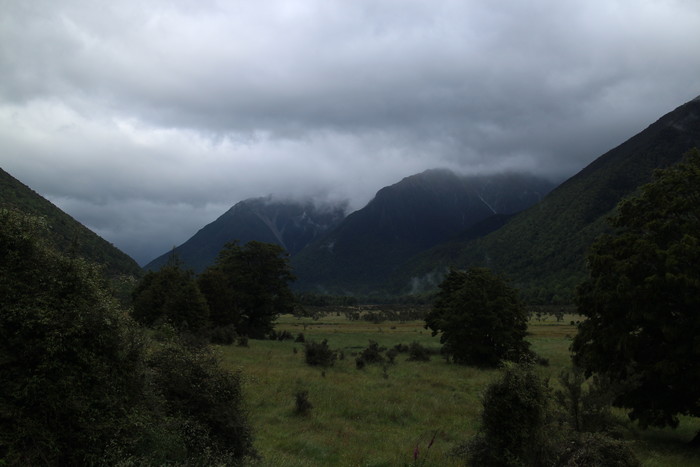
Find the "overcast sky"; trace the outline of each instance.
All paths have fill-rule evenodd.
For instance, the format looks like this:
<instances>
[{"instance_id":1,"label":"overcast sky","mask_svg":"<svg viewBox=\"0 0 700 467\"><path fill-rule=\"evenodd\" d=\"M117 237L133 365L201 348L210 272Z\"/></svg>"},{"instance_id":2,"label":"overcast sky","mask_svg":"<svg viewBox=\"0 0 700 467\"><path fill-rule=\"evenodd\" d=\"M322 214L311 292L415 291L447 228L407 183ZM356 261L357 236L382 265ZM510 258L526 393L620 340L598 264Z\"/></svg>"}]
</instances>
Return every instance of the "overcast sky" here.
<instances>
[{"instance_id":1,"label":"overcast sky","mask_svg":"<svg viewBox=\"0 0 700 467\"><path fill-rule=\"evenodd\" d=\"M469 173L521 169L559 179L573 175L592 160L640 131L667 112L700 94L700 0L159 0L144 1L0 0L0 166L143 264L180 243L242 199L273 194L286 197L312 196L319 201L350 200L350 207L360 208L382 187L429 168L446 167Z\"/></svg>"}]
</instances>

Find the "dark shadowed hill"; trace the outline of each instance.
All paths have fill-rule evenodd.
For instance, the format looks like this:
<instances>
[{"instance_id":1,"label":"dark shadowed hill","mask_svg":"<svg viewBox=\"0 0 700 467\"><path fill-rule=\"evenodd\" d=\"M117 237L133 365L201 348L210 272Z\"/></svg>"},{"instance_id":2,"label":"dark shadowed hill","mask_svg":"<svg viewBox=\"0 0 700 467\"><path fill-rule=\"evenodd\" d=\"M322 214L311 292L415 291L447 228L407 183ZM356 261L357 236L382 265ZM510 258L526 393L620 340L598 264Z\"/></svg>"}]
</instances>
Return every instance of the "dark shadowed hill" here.
<instances>
[{"instance_id":1,"label":"dark shadowed hill","mask_svg":"<svg viewBox=\"0 0 700 467\"><path fill-rule=\"evenodd\" d=\"M0 208L6 208L45 218L48 224L48 242L60 251L65 253L76 254L92 262L104 265L106 273L111 276L123 274L132 275L137 275L141 274L141 269L133 259L87 228L44 198L0 168Z\"/></svg>"},{"instance_id":2,"label":"dark shadowed hill","mask_svg":"<svg viewBox=\"0 0 700 467\"><path fill-rule=\"evenodd\" d=\"M631 194L641 185L650 181L654 169L668 166L679 161L687 151L694 147L700 147L700 97L681 106L664 116L640 133L603 155L553 191L539 203L515 217L503 227L484 237L453 242L439 246L415 258L391 279L395 290L409 291L411 285L424 278L435 278L449 266L462 267L481 265L491 267L514 280L515 285L525 290L529 298L547 301L568 301L576 285L581 281L585 273L585 255L592 241L607 228L605 220L621 199Z\"/></svg>"},{"instance_id":3,"label":"dark shadowed hill","mask_svg":"<svg viewBox=\"0 0 700 467\"><path fill-rule=\"evenodd\" d=\"M447 170L431 170L406 178L391 186L381 189L367 206L351 214L336 228L327 234L322 240L311 245L291 259L299 281L294 285L299 289L323 292L364 294L373 292L408 259L416 254L453 237L480 222L497 214L510 214L526 208L540 200L554 185L550 182L530 175L506 174L483 176L459 176Z\"/></svg>"},{"instance_id":4,"label":"dark shadowed hill","mask_svg":"<svg viewBox=\"0 0 700 467\"><path fill-rule=\"evenodd\" d=\"M243 244L253 240L280 245L293 255L337 225L345 216L345 206L325 207L316 207L312 202L302 203L290 201L276 201L268 197L244 200L238 203L213 222L205 226L187 241L175 249L177 256L188 267L199 273L213 263L219 252L226 243L236 240ZM158 269L166 263L171 252L167 252L145 266L145 269Z\"/></svg>"}]
</instances>

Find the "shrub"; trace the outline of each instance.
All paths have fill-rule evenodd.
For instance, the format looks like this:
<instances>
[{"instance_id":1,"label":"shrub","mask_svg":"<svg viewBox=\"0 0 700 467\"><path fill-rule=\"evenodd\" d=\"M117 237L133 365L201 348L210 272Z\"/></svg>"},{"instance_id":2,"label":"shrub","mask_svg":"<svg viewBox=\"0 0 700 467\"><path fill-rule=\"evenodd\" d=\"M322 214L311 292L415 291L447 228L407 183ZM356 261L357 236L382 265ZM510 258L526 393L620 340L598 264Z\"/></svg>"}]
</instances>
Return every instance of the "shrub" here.
<instances>
[{"instance_id":1,"label":"shrub","mask_svg":"<svg viewBox=\"0 0 700 467\"><path fill-rule=\"evenodd\" d=\"M399 352L395 349L397 348L393 348L386 351L386 356L389 362L389 364L395 364L395 359Z\"/></svg>"},{"instance_id":2,"label":"shrub","mask_svg":"<svg viewBox=\"0 0 700 467\"><path fill-rule=\"evenodd\" d=\"M358 358L364 359L365 363L370 364L382 363L385 361L385 357L380 353L386 349L379 347L378 343L374 341L370 340L369 342L369 346L363 350Z\"/></svg>"},{"instance_id":3,"label":"shrub","mask_svg":"<svg viewBox=\"0 0 700 467\"><path fill-rule=\"evenodd\" d=\"M229 325L217 327L213 328L210 333L210 339L213 344L228 345L232 345L236 340L237 334L233 325L229 324Z\"/></svg>"},{"instance_id":4,"label":"shrub","mask_svg":"<svg viewBox=\"0 0 700 467\"><path fill-rule=\"evenodd\" d=\"M417 342L413 342L409 345L408 350L409 356L408 361L430 361L430 354L429 350Z\"/></svg>"},{"instance_id":5,"label":"shrub","mask_svg":"<svg viewBox=\"0 0 700 467\"><path fill-rule=\"evenodd\" d=\"M305 338L304 334L300 332L297 336L294 341L297 343L303 343L305 342Z\"/></svg>"},{"instance_id":6,"label":"shrub","mask_svg":"<svg viewBox=\"0 0 700 467\"><path fill-rule=\"evenodd\" d=\"M298 390L295 395L295 413L298 415L307 415L313 407L311 403L308 398L308 390Z\"/></svg>"},{"instance_id":7,"label":"shrub","mask_svg":"<svg viewBox=\"0 0 700 467\"><path fill-rule=\"evenodd\" d=\"M187 458L195 459L209 451L214 452L227 458L241 459L255 455L252 443L252 430L243 406L243 399L240 375L227 372L220 367L218 359L209 347L190 347L174 342L166 345L152 353L147 362L154 390L162 399L162 409L167 417L177 425L188 453Z\"/></svg>"},{"instance_id":8,"label":"shrub","mask_svg":"<svg viewBox=\"0 0 700 467\"><path fill-rule=\"evenodd\" d=\"M569 423L573 430L580 432L609 432L613 430L616 424L611 408L615 393L615 389L610 381L598 375L591 376L588 386L583 370L576 367L561 372L558 379L562 389L555 391L555 398L567 415Z\"/></svg>"},{"instance_id":9,"label":"shrub","mask_svg":"<svg viewBox=\"0 0 700 467\"><path fill-rule=\"evenodd\" d=\"M326 341L325 339L320 343L313 341L306 342L304 346L306 363L312 366L318 366L327 367L332 366L336 358L336 352L328 347L327 339Z\"/></svg>"},{"instance_id":10,"label":"shrub","mask_svg":"<svg viewBox=\"0 0 700 467\"><path fill-rule=\"evenodd\" d=\"M555 465L559 467L595 466L618 467L636 467L642 465L624 441L613 439L601 433L584 433L579 436L569 441L557 460Z\"/></svg>"},{"instance_id":11,"label":"shrub","mask_svg":"<svg viewBox=\"0 0 700 467\"><path fill-rule=\"evenodd\" d=\"M550 446L555 440L551 432L546 432L550 391L547 382L538 377L529 365L511 365L506 367L499 379L489 385L484 396L480 432L465 448L471 465L480 466L489 465L508 466L531 465L547 465L552 463L555 452Z\"/></svg>"},{"instance_id":12,"label":"shrub","mask_svg":"<svg viewBox=\"0 0 700 467\"><path fill-rule=\"evenodd\" d=\"M268 335L269 340L276 340L281 341L290 340L294 339L292 335L289 331L286 330L277 332L277 331L272 330Z\"/></svg>"},{"instance_id":13,"label":"shrub","mask_svg":"<svg viewBox=\"0 0 700 467\"><path fill-rule=\"evenodd\" d=\"M248 347L249 345L249 339L247 336L243 335L237 337L237 346L240 347Z\"/></svg>"}]
</instances>

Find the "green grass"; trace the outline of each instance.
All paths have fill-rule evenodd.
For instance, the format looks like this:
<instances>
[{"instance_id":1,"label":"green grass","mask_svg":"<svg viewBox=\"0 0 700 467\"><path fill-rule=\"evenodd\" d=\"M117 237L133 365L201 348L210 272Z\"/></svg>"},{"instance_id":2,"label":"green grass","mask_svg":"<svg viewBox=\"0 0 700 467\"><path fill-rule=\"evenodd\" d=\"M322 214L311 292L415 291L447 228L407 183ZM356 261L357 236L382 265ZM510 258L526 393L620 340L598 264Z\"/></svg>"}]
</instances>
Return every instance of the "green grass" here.
<instances>
[{"instance_id":1,"label":"green grass","mask_svg":"<svg viewBox=\"0 0 700 467\"><path fill-rule=\"evenodd\" d=\"M307 340L327 340L331 348L342 351L346 357L325 370L309 366L304 362L303 343L249 340L249 347L220 346L224 363L230 370L242 370L246 400L256 435L256 447L262 457L261 466L401 466L405 465L450 466L463 465L461 460L450 455L451 450L475 434L478 427L482 392L499 372L450 364L437 355L429 362L407 362L407 354L399 354L394 365L369 365L359 371L355 365L355 356L373 340L387 348L416 341L426 347L439 349L439 337L433 337L420 321L373 324L363 321L348 321L344 316L328 315L317 320L282 315L276 326L277 330L288 330L296 337L301 331ZM700 466L700 454L684 445L700 427L698 419L683 420L678 430L640 430L628 423L633 448L645 466ZM529 339L536 353L550 360L550 366L539 369L556 384L556 375L569 364L568 349L576 328L568 323L574 318L567 316L561 324L551 320L531 323ZM313 407L307 416L295 415L295 393L306 389ZM414 451L417 445L419 449L418 463L414 464ZM435 434L435 442L428 451L427 446Z\"/></svg>"}]
</instances>

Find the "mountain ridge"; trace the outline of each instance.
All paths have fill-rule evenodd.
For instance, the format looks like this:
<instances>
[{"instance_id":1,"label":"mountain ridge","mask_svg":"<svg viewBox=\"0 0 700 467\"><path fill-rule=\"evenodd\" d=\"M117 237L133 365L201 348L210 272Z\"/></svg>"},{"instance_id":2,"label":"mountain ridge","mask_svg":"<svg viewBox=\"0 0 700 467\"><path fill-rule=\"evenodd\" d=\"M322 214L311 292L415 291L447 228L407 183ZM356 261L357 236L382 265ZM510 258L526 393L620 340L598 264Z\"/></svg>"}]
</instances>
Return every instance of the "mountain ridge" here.
<instances>
[{"instance_id":1,"label":"mountain ridge","mask_svg":"<svg viewBox=\"0 0 700 467\"><path fill-rule=\"evenodd\" d=\"M623 198L632 194L639 186L650 181L654 170L676 163L693 147L700 147L700 98L696 98L667 113L643 130L601 156L553 190L539 203L517 215L501 228L483 237L463 242L454 242L438 246L411 259L404 271L397 272L390 280L392 291L408 290L409 284L417 277L429 277L451 266L462 268L475 265L490 267L512 279L517 287L523 289L531 300L547 302L570 301L574 287L585 277L585 254L595 238L607 229L606 218Z\"/></svg>"},{"instance_id":2,"label":"mountain ridge","mask_svg":"<svg viewBox=\"0 0 700 467\"><path fill-rule=\"evenodd\" d=\"M369 293L409 258L421 251L447 240L497 212L511 214L523 209L538 200L553 187L553 183L531 175L510 173L464 176L445 169L431 169L402 179L395 184L382 188L365 207L349 215L336 228L292 258L292 264L298 276L297 289L339 293Z\"/></svg>"},{"instance_id":3,"label":"mountain ridge","mask_svg":"<svg viewBox=\"0 0 700 467\"><path fill-rule=\"evenodd\" d=\"M225 244L235 240L244 244L252 240L276 244L284 248L291 254L295 254L325 231L334 226L345 216L346 205L342 203L334 206L318 207L309 201L305 202L279 200L271 196L251 198L238 202L215 220L203 227L185 242L173 249L185 266L199 272L214 263L216 257ZM149 262L143 269L150 270L157 269L166 263L171 252L167 252Z\"/></svg>"},{"instance_id":4,"label":"mountain ridge","mask_svg":"<svg viewBox=\"0 0 700 467\"><path fill-rule=\"evenodd\" d=\"M110 276L114 276L123 274L137 276L141 274L141 269L136 261L53 204L48 200L1 168L0 169L0 207L19 211L31 215L46 218L49 228L47 239L55 248L64 253L75 252L80 256L94 263L104 265L106 274Z\"/></svg>"}]
</instances>

